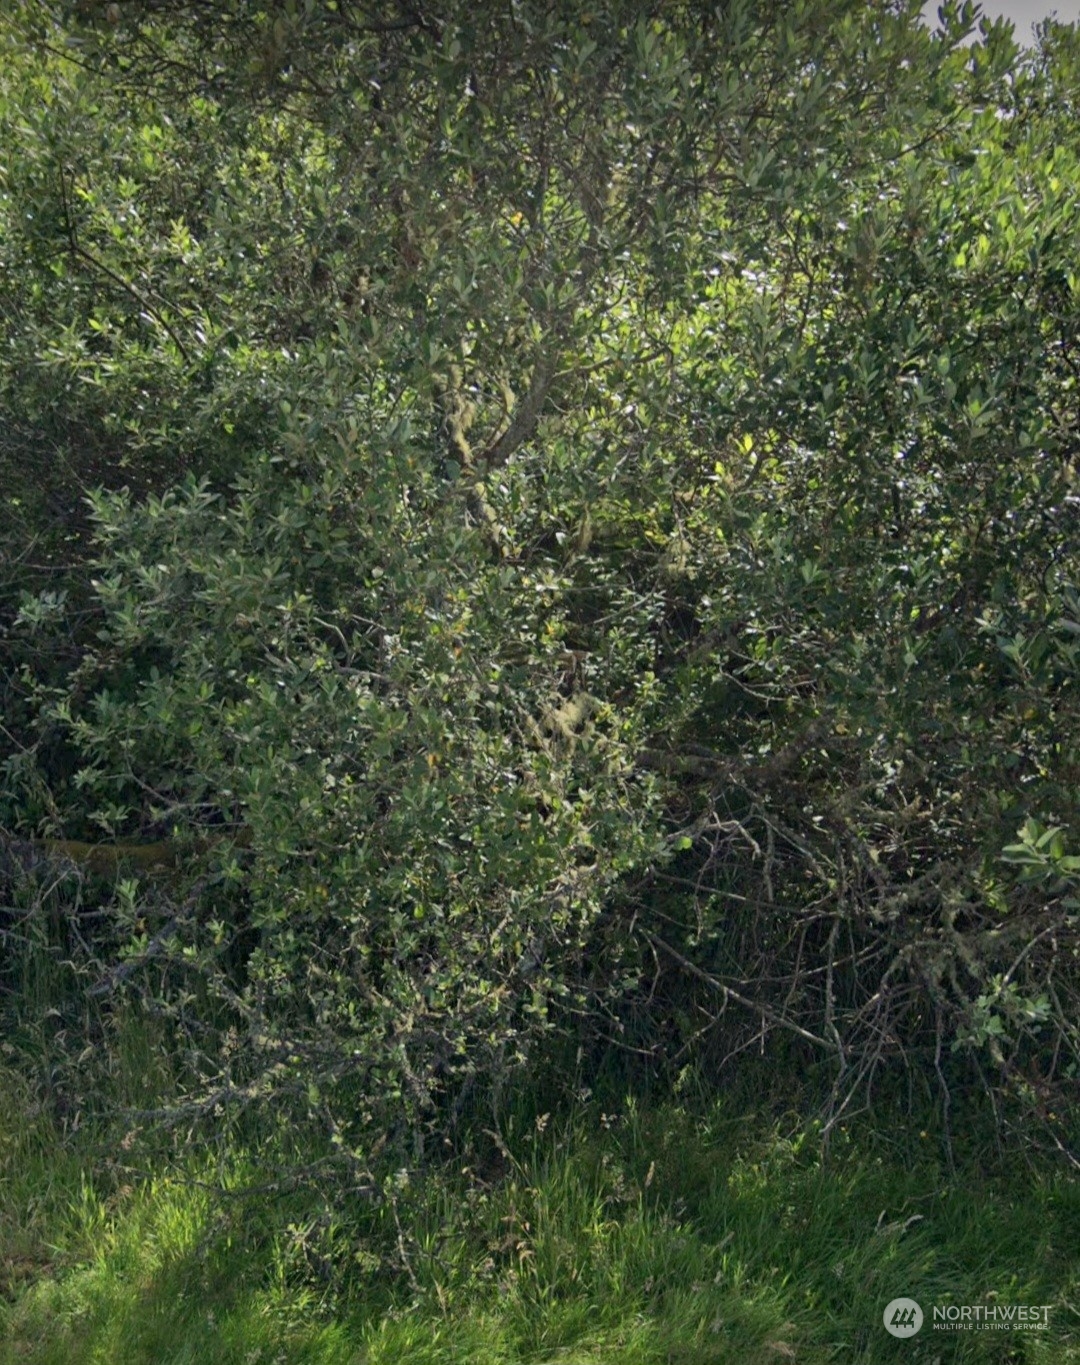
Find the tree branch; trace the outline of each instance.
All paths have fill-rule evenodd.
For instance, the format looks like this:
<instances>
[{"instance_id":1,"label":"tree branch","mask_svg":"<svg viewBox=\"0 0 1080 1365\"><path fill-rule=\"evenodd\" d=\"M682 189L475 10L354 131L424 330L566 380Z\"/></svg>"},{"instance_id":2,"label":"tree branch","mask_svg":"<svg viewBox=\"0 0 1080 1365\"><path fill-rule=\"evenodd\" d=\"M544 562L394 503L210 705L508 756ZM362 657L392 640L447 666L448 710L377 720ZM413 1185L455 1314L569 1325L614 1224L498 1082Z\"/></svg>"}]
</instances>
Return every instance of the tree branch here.
<instances>
[{"instance_id":1,"label":"tree branch","mask_svg":"<svg viewBox=\"0 0 1080 1365\"><path fill-rule=\"evenodd\" d=\"M643 931L643 936L656 949L663 952L679 965L682 969L720 994L725 1001L732 1000L776 1026L787 1030L820 1048L832 1053L838 1052L836 1046L825 1039L807 1030L766 1005L743 995L699 967L684 956L668 943L647 931Z\"/></svg>"},{"instance_id":2,"label":"tree branch","mask_svg":"<svg viewBox=\"0 0 1080 1365\"><path fill-rule=\"evenodd\" d=\"M540 358L535 365L528 393L514 409L507 427L482 453L480 459L487 468L492 469L504 465L519 446L533 434L548 393L557 371L555 354L549 352Z\"/></svg>"}]
</instances>

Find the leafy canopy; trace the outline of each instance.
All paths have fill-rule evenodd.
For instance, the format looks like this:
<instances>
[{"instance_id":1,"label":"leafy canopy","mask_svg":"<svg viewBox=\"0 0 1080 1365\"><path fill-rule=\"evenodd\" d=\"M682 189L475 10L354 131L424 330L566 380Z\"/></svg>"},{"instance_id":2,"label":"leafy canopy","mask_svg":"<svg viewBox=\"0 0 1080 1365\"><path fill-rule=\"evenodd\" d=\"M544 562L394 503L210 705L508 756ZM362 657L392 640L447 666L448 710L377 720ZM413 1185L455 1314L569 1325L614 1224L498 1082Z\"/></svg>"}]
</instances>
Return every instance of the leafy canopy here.
<instances>
[{"instance_id":1,"label":"leafy canopy","mask_svg":"<svg viewBox=\"0 0 1080 1365\"><path fill-rule=\"evenodd\" d=\"M0 125L20 153L3 175L3 234L11 332L0 384L11 521L42 541L62 590L31 555L9 577L6 687L16 716L4 822L28 834L129 840L166 830L188 854L169 894L129 888L96 952L111 987L136 990L171 1020L190 1060L179 1112L213 1116L232 1101L316 1126L352 1170L388 1141L420 1145L483 1091L498 1092L553 1024L577 1028L584 1013L652 1055L718 1061L698 1039L702 1009L724 1004L723 1055L766 1033L824 1060L834 1119L893 1064L920 1068L944 1089L976 1074L1025 1106L1050 1038L1054 1084L1075 1083L1075 712L1078 615L1075 520L1077 169L1071 126L1076 34L1050 25L1030 60L997 24L964 49L972 7L947 6L935 37L906 2L552 5L174 4L15 5L4 22ZM92 541L49 500L92 486Z\"/></svg>"}]
</instances>

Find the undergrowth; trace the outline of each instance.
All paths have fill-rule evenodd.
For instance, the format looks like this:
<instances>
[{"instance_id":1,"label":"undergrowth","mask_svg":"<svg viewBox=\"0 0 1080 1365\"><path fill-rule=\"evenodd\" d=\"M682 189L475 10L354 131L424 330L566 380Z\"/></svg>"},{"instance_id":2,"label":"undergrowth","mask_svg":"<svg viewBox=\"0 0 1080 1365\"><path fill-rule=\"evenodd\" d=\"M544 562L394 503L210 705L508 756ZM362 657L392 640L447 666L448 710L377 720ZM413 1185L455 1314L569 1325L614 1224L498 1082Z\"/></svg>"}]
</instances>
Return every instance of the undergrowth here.
<instances>
[{"instance_id":1,"label":"undergrowth","mask_svg":"<svg viewBox=\"0 0 1080 1365\"><path fill-rule=\"evenodd\" d=\"M223 1365L442 1365L556 1361L695 1362L1062 1361L1080 1359L1080 1187L1062 1174L965 1154L953 1177L929 1139L913 1132L887 1144L855 1125L824 1144L811 1126L737 1114L731 1104L580 1106L568 1117L508 1115L485 1168L448 1165L423 1179L403 1169L388 1178L384 1198L330 1214L312 1192L266 1196L266 1155L238 1150L120 1178L92 1133L66 1135L11 1068L3 1077L0 1360L52 1365L219 1362ZM1047 1331L949 1333L930 1329L932 1304L1052 1304ZM918 1299L928 1319L918 1339L894 1340L882 1327L883 1306L902 1294Z\"/></svg>"}]
</instances>

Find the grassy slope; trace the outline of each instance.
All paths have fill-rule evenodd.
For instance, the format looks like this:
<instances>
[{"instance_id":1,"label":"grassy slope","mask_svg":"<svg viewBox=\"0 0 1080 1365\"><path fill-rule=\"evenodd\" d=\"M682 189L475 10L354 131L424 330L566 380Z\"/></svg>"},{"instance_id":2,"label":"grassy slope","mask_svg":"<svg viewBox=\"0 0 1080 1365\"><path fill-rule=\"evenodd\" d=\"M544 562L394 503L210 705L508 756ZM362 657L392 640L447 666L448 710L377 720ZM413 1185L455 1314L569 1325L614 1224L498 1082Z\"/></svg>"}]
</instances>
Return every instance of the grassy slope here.
<instances>
[{"instance_id":1,"label":"grassy slope","mask_svg":"<svg viewBox=\"0 0 1080 1365\"><path fill-rule=\"evenodd\" d=\"M785 1137L774 1122L735 1120L720 1106L694 1117L674 1107L609 1115L584 1110L572 1124L508 1138L513 1155L496 1184L459 1176L457 1185L403 1190L401 1215L411 1238L410 1273L392 1279L364 1266L362 1232L322 1227L322 1251L302 1210L235 1200L221 1211L194 1169L96 1191L88 1136L66 1144L10 1071L0 1079L5 1108L0 1123L0 1360L40 1365L316 1362L320 1365L534 1362L677 1362L1080 1361L1080 1185L1058 1174L1033 1175L1027 1166L986 1174L976 1154L962 1158L954 1179L919 1135L886 1148L873 1133L841 1133L825 1156L815 1138ZM1055 1304L1049 1333L921 1335L896 1341L881 1326L883 1304L904 1293L930 1304L998 1301ZM234 1162L234 1187L259 1176Z\"/></svg>"}]
</instances>

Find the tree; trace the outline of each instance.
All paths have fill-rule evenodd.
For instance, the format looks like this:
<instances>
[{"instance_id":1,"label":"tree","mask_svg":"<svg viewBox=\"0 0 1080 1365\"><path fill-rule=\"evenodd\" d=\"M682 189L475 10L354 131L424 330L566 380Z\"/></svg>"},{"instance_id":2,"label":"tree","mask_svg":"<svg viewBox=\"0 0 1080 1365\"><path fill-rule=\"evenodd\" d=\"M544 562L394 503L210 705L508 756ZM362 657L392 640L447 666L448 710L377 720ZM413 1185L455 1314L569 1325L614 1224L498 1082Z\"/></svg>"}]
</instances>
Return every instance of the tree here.
<instances>
[{"instance_id":1,"label":"tree","mask_svg":"<svg viewBox=\"0 0 1080 1365\"><path fill-rule=\"evenodd\" d=\"M1073 703L1071 486L1076 166L1042 103L1063 69L1052 44L1026 69L1001 25L965 51L966 10L933 38L908 4L624 5L591 6L167 5L24 7L7 24L6 121L20 127L43 82L61 104L29 139L8 189L8 227L21 282L3 402L50 439L118 449L112 483L139 472L137 492L93 495L94 549L71 583L94 581L77 666L42 676L30 701L9 782L9 824L126 839L168 828L191 853L157 918L137 893L120 902L108 982L140 988L185 1040L192 1066L181 1112L214 1115L231 1100L316 1124L353 1171L390 1137L413 1151L482 1091L503 1086L553 1021L603 1007L621 1029L637 1014L633 986L675 1007L644 1030L647 1048L678 1032L687 979L742 1012L725 1045L777 1028L828 1059L834 1116L903 1057L948 1085L941 1054L986 1046L1006 1085L1024 1073L1046 1033L1076 1051L1063 963L1075 932L1060 844L1050 904L994 861L1026 817L1035 861L1044 826L1075 832L1074 790L1060 728ZM56 594L25 598L14 635L66 619ZM666 877L695 891L662 899Z\"/></svg>"}]
</instances>

